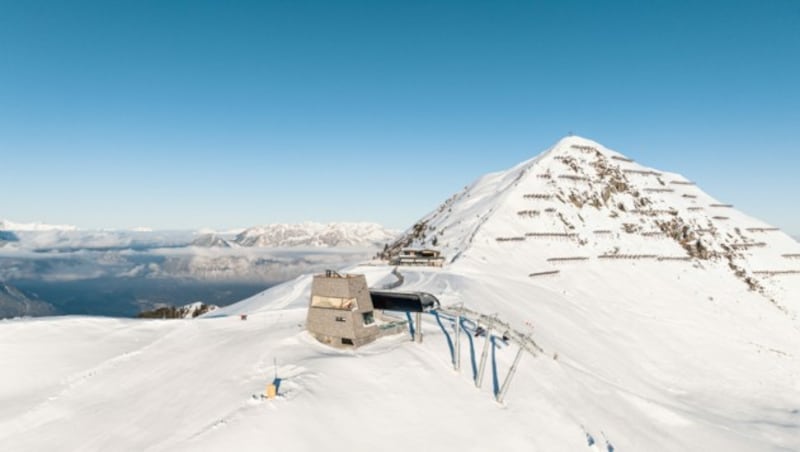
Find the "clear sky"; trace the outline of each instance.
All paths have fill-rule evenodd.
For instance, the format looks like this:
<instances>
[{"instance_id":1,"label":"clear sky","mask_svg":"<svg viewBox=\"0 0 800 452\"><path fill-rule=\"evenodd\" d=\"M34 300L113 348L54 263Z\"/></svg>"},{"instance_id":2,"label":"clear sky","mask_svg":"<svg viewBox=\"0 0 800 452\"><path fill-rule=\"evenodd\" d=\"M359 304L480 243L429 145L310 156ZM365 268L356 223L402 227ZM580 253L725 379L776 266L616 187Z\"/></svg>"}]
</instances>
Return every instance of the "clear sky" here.
<instances>
[{"instance_id":1,"label":"clear sky","mask_svg":"<svg viewBox=\"0 0 800 452\"><path fill-rule=\"evenodd\" d=\"M800 0L506 1L197 1L0 1L0 219L74 224L83 227L225 228L275 222L365 220L402 229L483 173L507 168L542 151L569 132L593 139L651 166L684 174L712 195L797 235L800 229Z\"/></svg>"}]
</instances>

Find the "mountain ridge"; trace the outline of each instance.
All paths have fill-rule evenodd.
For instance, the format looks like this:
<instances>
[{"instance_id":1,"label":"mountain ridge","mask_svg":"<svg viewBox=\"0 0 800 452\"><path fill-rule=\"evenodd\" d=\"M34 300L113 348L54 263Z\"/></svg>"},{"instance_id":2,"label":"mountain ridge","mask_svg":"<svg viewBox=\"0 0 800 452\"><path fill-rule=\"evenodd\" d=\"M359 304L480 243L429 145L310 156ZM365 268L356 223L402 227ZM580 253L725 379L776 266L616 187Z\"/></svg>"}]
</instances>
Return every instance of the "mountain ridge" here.
<instances>
[{"instance_id":1,"label":"mountain ridge","mask_svg":"<svg viewBox=\"0 0 800 452\"><path fill-rule=\"evenodd\" d=\"M644 166L594 141L578 137L566 137L543 153L508 170L487 174L454 195L402 234L389 246L384 258L390 258L406 247L440 249L451 264L471 255L506 253L515 259L530 261L530 273L559 271L560 259L624 259L685 260L701 266L704 262L724 263L732 273L751 289L762 292L774 302L781 289L772 287L772 276L800 270L800 265L787 257L799 252L796 241L775 227L737 211L733 206L716 200L681 175Z\"/></svg>"},{"instance_id":2,"label":"mountain ridge","mask_svg":"<svg viewBox=\"0 0 800 452\"><path fill-rule=\"evenodd\" d=\"M272 224L248 228L236 236L235 241L239 245L247 247L290 247L301 246L324 247L369 246L380 246L394 238L395 233L376 223L355 222L322 223L312 222L305 222L296 224Z\"/></svg>"}]
</instances>

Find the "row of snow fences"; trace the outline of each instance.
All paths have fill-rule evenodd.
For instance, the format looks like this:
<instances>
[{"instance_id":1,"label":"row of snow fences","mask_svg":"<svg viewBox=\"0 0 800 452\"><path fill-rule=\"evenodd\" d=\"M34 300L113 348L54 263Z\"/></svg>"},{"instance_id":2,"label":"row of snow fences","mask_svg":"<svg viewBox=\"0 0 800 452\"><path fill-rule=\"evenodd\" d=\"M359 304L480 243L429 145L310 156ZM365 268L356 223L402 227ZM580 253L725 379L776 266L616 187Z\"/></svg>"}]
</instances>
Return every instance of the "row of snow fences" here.
<instances>
[{"instance_id":1,"label":"row of snow fences","mask_svg":"<svg viewBox=\"0 0 800 452\"><path fill-rule=\"evenodd\" d=\"M573 175L567 174L563 174L565 175L559 175L558 177L562 179L566 179L576 181L585 181L583 182L590 181L589 177Z\"/></svg>"},{"instance_id":2,"label":"row of snow fences","mask_svg":"<svg viewBox=\"0 0 800 452\"><path fill-rule=\"evenodd\" d=\"M677 185L695 185L695 183L690 181L670 181L670 184Z\"/></svg>"},{"instance_id":3,"label":"row of snow fences","mask_svg":"<svg viewBox=\"0 0 800 452\"><path fill-rule=\"evenodd\" d=\"M691 211L701 211L705 209L702 207L689 207L688 210Z\"/></svg>"},{"instance_id":4,"label":"row of snow fences","mask_svg":"<svg viewBox=\"0 0 800 452\"><path fill-rule=\"evenodd\" d=\"M697 197L697 195L685 194L682 195L683 198L692 199L696 199Z\"/></svg>"},{"instance_id":5,"label":"row of snow fences","mask_svg":"<svg viewBox=\"0 0 800 452\"><path fill-rule=\"evenodd\" d=\"M710 207L721 208L730 208L735 207L731 204L710 204Z\"/></svg>"},{"instance_id":6,"label":"row of snow fences","mask_svg":"<svg viewBox=\"0 0 800 452\"><path fill-rule=\"evenodd\" d=\"M608 235L614 233L610 230L594 230L593 233L599 235Z\"/></svg>"},{"instance_id":7,"label":"row of snow fences","mask_svg":"<svg viewBox=\"0 0 800 452\"><path fill-rule=\"evenodd\" d=\"M789 259L800 259L800 254L783 254L782 257Z\"/></svg>"},{"instance_id":8,"label":"row of snow fences","mask_svg":"<svg viewBox=\"0 0 800 452\"><path fill-rule=\"evenodd\" d=\"M529 276L530 277L550 276L559 274L561 270L550 270L552 271L547 271L530 273Z\"/></svg>"},{"instance_id":9,"label":"row of snow fences","mask_svg":"<svg viewBox=\"0 0 800 452\"><path fill-rule=\"evenodd\" d=\"M661 231L648 231L640 233L642 236L651 238L654 237L658 237L658 238L662 237L666 237L665 233Z\"/></svg>"},{"instance_id":10,"label":"row of snow fences","mask_svg":"<svg viewBox=\"0 0 800 452\"><path fill-rule=\"evenodd\" d=\"M723 216L713 216L712 219L717 220L729 220L729 217Z\"/></svg>"},{"instance_id":11,"label":"row of snow fences","mask_svg":"<svg viewBox=\"0 0 800 452\"><path fill-rule=\"evenodd\" d=\"M577 149L586 152L599 152L595 147L584 145L578 145L574 144L570 146L572 147L571 148Z\"/></svg>"},{"instance_id":12,"label":"row of snow fences","mask_svg":"<svg viewBox=\"0 0 800 452\"><path fill-rule=\"evenodd\" d=\"M772 232L781 230L779 228L771 227L765 227L767 228L761 227L756 227L752 228L746 228L746 231L751 232Z\"/></svg>"},{"instance_id":13,"label":"row of snow fences","mask_svg":"<svg viewBox=\"0 0 800 452\"><path fill-rule=\"evenodd\" d=\"M523 217L535 217L540 215L540 211L538 210L523 210L517 212L518 216Z\"/></svg>"},{"instance_id":14,"label":"row of snow fences","mask_svg":"<svg viewBox=\"0 0 800 452\"><path fill-rule=\"evenodd\" d=\"M525 241L525 237L497 237L496 240L498 242L512 242Z\"/></svg>"},{"instance_id":15,"label":"row of snow fences","mask_svg":"<svg viewBox=\"0 0 800 452\"><path fill-rule=\"evenodd\" d=\"M674 189L668 188L644 188L643 190L644 192L653 193L670 193L675 191Z\"/></svg>"},{"instance_id":16,"label":"row of snow fences","mask_svg":"<svg viewBox=\"0 0 800 452\"><path fill-rule=\"evenodd\" d=\"M611 260L643 260L648 259L660 261L691 261L691 256L661 256L654 254L603 254L597 256L598 259ZM586 261L590 259L590 257L582 256L576 256L574 257L556 257L548 258L547 261L552 263ZM558 274L560 270L537 272L529 274L529 277L552 275Z\"/></svg>"},{"instance_id":17,"label":"row of snow fences","mask_svg":"<svg viewBox=\"0 0 800 452\"><path fill-rule=\"evenodd\" d=\"M577 233L550 232L549 232L530 232L525 234L526 237L543 238L569 238L569 239L578 237Z\"/></svg>"},{"instance_id":18,"label":"row of snow fences","mask_svg":"<svg viewBox=\"0 0 800 452\"><path fill-rule=\"evenodd\" d=\"M635 174L649 176L660 176L663 174L653 171L648 170L626 169L622 169L623 173L631 174Z\"/></svg>"},{"instance_id":19,"label":"row of snow fences","mask_svg":"<svg viewBox=\"0 0 800 452\"><path fill-rule=\"evenodd\" d=\"M599 259L634 260L651 259L659 261L691 261L691 256L661 256L654 254L607 254L609 253L596 256ZM550 262L575 261L582 261L589 260L589 257L565 257L561 258L550 258L546 260Z\"/></svg>"},{"instance_id":20,"label":"row of snow fences","mask_svg":"<svg viewBox=\"0 0 800 452\"><path fill-rule=\"evenodd\" d=\"M600 259L624 259L629 260L650 259L657 259L658 257L657 255L645 254L604 254L597 257Z\"/></svg>"},{"instance_id":21,"label":"row of snow fences","mask_svg":"<svg viewBox=\"0 0 800 452\"><path fill-rule=\"evenodd\" d=\"M653 259L659 261L691 261L691 256L661 256L653 254L604 254L598 256L598 259L632 260Z\"/></svg>"},{"instance_id":22,"label":"row of snow fences","mask_svg":"<svg viewBox=\"0 0 800 452\"><path fill-rule=\"evenodd\" d=\"M791 275L800 274L800 270L785 270L771 271L765 270L763 271L753 271L753 274L758 275L772 276L781 275Z\"/></svg>"},{"instance_id":23,"label":"row of snow fences","mask_svg":"<svg viewBox=\"0 0 800 452\"><path fill-rule=\"evenodd\" d=\"M589 260L589 257L577 256L575 257L556 257L548 258L547 261L550 262L563 262L584 261Z\"/></svg>"},{"instance_id":24,"label":"row of snow fences","mask_svg":"<svg viewBox=\"0 0 800 452\"><path fill-rule=\"evenodd\" d=\"M767 243L761 242L758 242L754 243L740 243L730 244L730 247L734 249L747 249L755 247L765 247Z\"/></svg>"},{"instance_id":25,"label":"row of snow fences","mask_svg":"<svg viewBox=\"0 0 800 452\"><path fill-rule=\"evenodd\" d=\"M646 209L644 210L636 209L629 212L636 214L647 216L656 216L666 214L674 216L678 214L677 210L663 209Z\"/></svg>"},{"instance_id":26,"label":"row of snow fences","mask_svg":"<svg viewBox=\"0 0 800 452\"><path fill-rule=\"evenodd\" d=\"M700 233L707 233L714 234L716 233L716 229L712 228L698 228L700 229L695 229L695 232Z\"/></svg>"},{"instance_id":27,"label":"row of snow fences","mask_svg":"<svg viewBox=\"0 0 800 452\"><path fill-rule=\"evenodd\" d=\"M545 200L552 199L553 195L551 194L543 194L532 193L528 194L524 194L523 197L525 199L540 199Z\"/></svg>"},{"instance_id":28,"label":"row of snow fences","mask_svg":"<svg viewBox=\"0 0 800 452\"><path fill-rule=\"evenodd\" d=\"M548 179L552 179L552 175L548 173L544 173L542 174L538 174L537 177L539 178Z\"/></svg>"},{"instance_id":29,"label":"row of snow fences","mask_svg":"<svg viewBox=\"0 0 800 452\"><path fill-rule=\"evenodd\" d=\"M635 160L616 155L615 155L611 157L612 159L620 161L632 163Z\"/></svg>"}]
</instances>

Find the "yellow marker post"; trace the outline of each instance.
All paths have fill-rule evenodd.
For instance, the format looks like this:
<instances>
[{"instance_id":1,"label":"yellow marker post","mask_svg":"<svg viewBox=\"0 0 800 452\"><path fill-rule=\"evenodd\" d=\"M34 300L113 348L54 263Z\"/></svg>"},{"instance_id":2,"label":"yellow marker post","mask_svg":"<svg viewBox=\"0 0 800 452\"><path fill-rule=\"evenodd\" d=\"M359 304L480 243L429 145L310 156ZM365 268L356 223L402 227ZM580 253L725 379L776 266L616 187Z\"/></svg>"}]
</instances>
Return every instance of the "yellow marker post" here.
<instances>
[{"instance_id":1,"label":"yellow marker post","mask_svg":"<svg viewBox=\"0 0 800 452\"><path fill-rule=\"evenodd\" d=\"M276 396L277 392L277 388L275 384L271 383L267 385L266 392L266 397L269 399L274 399Z\"/></svg>"}]
</instances>

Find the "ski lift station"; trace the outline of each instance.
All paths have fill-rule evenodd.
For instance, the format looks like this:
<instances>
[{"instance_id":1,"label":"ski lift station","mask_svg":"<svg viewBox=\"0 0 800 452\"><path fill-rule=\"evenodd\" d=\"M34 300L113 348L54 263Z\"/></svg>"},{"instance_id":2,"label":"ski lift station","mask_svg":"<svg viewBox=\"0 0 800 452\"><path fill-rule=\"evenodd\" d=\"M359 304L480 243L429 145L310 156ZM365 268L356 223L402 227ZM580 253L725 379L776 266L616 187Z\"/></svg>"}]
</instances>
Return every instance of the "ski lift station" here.
<instances>
[{"instance_id":1,"label":"ski lift station","mask_svg":"<svg viewBox=\"0 0 800 452\"><path fill-rule=\"evenodd\" d=\"M439 307L439 301L431 294L419 292L370 291L364 275L350 274L343 275L330 270L323 274L315 275L312 284L311 296L307 319L307 330L320 342L336 347L358 347L371 342L381 336L399 333L404 329L404 322L383 318L382 311L415 312L419 323L422 312L430 311ZM421 340L421 332L417 331L417 340Z\"/></svg>"},{"instance_id":2,"label":"ski lift station","mask_svg":"<svg viewBox=\"0 0 800 452\"><path fill-rule=\"evenodd\" d=\"M438 250L428 249L402 249L398 255L391 260L391 265L416 266L424 266L443 267L445 259Z\"/></svg>"},{"instance_id":3,"label":"ski lift station","mask_svg":"<svg viewBox=\"0 0 800 452\"><path fill-rule=\"evenodd\" d=\"M416 342L422 342L422 314L431 314L441 329L448 345L454 370L459 371L461 359L461 337L463 333L468 340L470 361L473 379L476 387L481 388L487 362L491 361L493 379L497 380L498 374L494 358L489 359L489 351L492 357L500 343L506 345L513 344L518 347L513 362L501 386L499 381L494 382L494 395L498 403L502 400L524 352L536 356L544 351L534 342L529 333L522 333L493 315L488 315L473 311L461 306L442 307L434 295L423 292L405 292L369 289L364 274L342 274L329 270L322 274L315 275L313 280L306 327L309 333L322 343L339 348L356 348L369 343L382 336L401 333L407 328ZM407 320L403 321L384 314L386 311L405 314ZM474 339L483 336L483 344L479 360Z\"/></svg>"}]
</instances>

